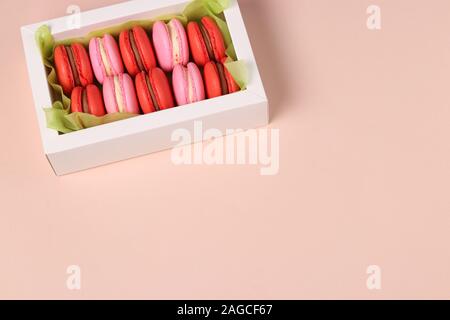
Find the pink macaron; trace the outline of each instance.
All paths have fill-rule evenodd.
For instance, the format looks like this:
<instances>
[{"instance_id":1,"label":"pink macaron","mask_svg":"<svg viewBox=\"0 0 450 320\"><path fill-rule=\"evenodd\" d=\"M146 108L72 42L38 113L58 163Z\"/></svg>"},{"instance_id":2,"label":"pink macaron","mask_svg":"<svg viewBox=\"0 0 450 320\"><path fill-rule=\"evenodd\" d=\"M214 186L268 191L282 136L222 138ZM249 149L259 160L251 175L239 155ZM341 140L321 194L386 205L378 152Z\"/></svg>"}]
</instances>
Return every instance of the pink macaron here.
<instances>
[{"instance_id":1,"label":"pink macaron","mask_svg":"<svg viewBox=\"0 0 450 320\"><path fill-rule=\"evenodd\" d=\"M107 34L102 38L95 37L91 39L89 45L89 52L92 65L94 73L98 82L103 84L105 78L108 77L118 75L124 73L124 68L118 45L115 39L111 35Z\"/></svg>"},{"instance_id":2,"label":"pink macaron","mask_svg":"<svg viewBox=\"0 0 450 320\"><path fill-rule=\"evenodd\" d=\"M199 69L195 63L190 63L185 67L181 65L176 65L173 71L173 80L172 78L174 92L176 100L178 105L184 105L200 101L205 99L205 93L203 79Z\"/></svg>"},{"instance_id":3,"label":"pink macaron","mask_svg":"<svg viewBox=\"0 0 450 320\"><path fill-rule=\"evenodd\" d=\"M103 94L105 106L108 114L115 113L130 113L139 114L140 112L139 106L133 81L131 77L127 74L121 74L116 76L106 77L103 84Z\"/></svg>"},{"instance_id":4,"label":"pink macaron","mask_svg":"<svg viewBox=\"0 0 450 320\"><path fill-rule=\"evenodd\" d=\"M164 71L169 72L178 64L185 65L189 62L189 45L184 27L178 19L172 19L168 24L161 21L156 22L153 27L153 41L158 61L160 66Z\"/></svg>"}]
</instances>

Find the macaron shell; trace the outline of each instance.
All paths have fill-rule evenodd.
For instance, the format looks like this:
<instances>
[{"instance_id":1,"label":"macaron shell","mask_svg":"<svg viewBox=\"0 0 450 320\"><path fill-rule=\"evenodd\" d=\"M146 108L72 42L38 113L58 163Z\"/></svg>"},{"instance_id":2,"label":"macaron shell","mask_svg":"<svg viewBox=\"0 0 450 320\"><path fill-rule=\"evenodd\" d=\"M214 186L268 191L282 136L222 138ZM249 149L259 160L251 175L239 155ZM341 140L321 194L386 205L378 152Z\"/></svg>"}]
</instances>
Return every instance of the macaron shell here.
<instances>
[{"instance_id":1,"label":"macaron shell","mask_svg":"<svg viewBox=\"0 0 450 320\"><path fill-rule=\"evenodd\" d=\"M188 79L187 68L184 67L180 65L176 65L173 71L172 80L173 88L177 104L178 105L185 105L189 103L188 98Z\"/></svg>"},{"instance_id":2,"label":"macaron shell","mask_svg":"<svg viewBox=\"0 0 450 320\"><path fill-rule=\"evenodd\" d=\"M108 114L120 112L116 97L115 78L118 78L120 85L120 92L116 93L121 95L125 104L123 112L139 114L139 107L133 82L131 78L128 74L121 74L121 75L109 77L105 78L103 86L103 96L106 109Z\"/></svg>"},{"instance_id":3,"label":"macaron shell","mask_svg":"<svg viewBox=\"0 0 450 320\"><path fill-rule=\"evenodd\" d=\"M177 19L171 19L170 24L175 28L177 36L176 38L178 42L178 45L180 49L180 57L181 63L182 65L186 65L189 61L189 43L187 39L186 31L182 23Z\"/></svg>"},{"instance_id":4,"label":"macaron shell","mask_svg":"<svg viewBox=\"0 0 450 320\"><path fill-rule=\"evenodd\" d=\"M196 64L190 62L187 66L188 71L188 75L191 79L192 91L193 89L194 94L193 98L189 100L191 100L191 102L197 102L205 99L205 95L204 84L202 76L200 71Z\"/></svg>"},{"instance_id":5,"label":"macaron shell","mask_svg":"<svg viewBox=\"0 0 450 320\"><path fill-rule=\"evenodd\" d=\"M222 90L220 78L217 68L216 64L213 62L209 62L205 65L204 70L204 74L207 97L209 98L213 98L217 97L222 96Z\"/></svg>"},{"instance_id":6,"label":"macaron shell","mask_svg":"<svg viewBox=\"0 0 450 320\"><path fill-rule=\"evenodd\" d=\"M151 113L156 111L156 109L151 98L150 92L149 91L147 87L146 80L145 78L147 74L145 71L143 71L136 75L135 81L136 91L140 105L140 106L142 110L145 114Z\"/></svg>"},{"instance_id":7,"label":"macaron shell","mask_svg":"<svg viewBox=\"0 0 450 320\"><path fill-rule=\"evenodd\" d=\"M105 109L102 95L98 87L94 85L89 85L85 88L87 97L89 109L90 114L100 117L105 115Z\"/></svg>"},{"instance_id":8,"label":"macaron shell","mask_svg":"<svg viewBox=\"0 0 450 320\"><path fill-rule=\"evenodd\" d=\"M116 101L114 77L107 77L104 79L103 88L103 96L106 110L108 114L116 113L119 112L119 109Z\"/></svg>"},{"instance_id":9,"label":"macaron shell","mask_svg":"<svg viewBox=\"0 0 450 320\"><path fill-rule=\"evenodd\" d=\"M203 66L210 61L209 55L203 37L201 33L200 28L197 22L190 22L187 26L187 32L189 40L190 47L193 59L198 66Z\"/></svg>"},{"instance_id":10,"label":"macaron shell","mask_svg":"<svg viewBox=\"0 0 450 320\"><path fill-rule=\"evenodd\" d=\"M105 77L109 76L118 75L124 72L123 64L119 49L117 43L111 35L107 34L103 37L103 41L99 38L92 38L89 44L89 52L95 76L99 83L103 83ZM103 45L109 64L111 68L111 72L109 74L106 69L100 52L99 51L100 41L102 41Z\"/></svg>"},{"instance_id":11,"label":"macaron shell","mask_svg":"<svg viewBox=\"0 0 450 320\"><path fill-rule=\"evenodd\" d=\"M133 76L137 75L140 71L130 42L129 31L127 30L120 32L119 40L119 44L122 57L126 68L129 74Z\"/></svg>"},{"instance_id":12,"label":"macaron shell","mask_svg":"<svg viewBox=\"0 0 450 320\"><path fill-rule=\"evenodd\" d=\"M82 96L83 88L81 87L77 87L73 89L71 96L71 113L79 112L83 112L82 100Z\"/></svg>"},{"instance_id":13,"label":"macaron shell","mask_svg":"<svg viewBox=\"0 0 450 320\"><path fill-rule=\"evenodd\" d=\"M155 94L156 100L157 100L159 109L162 110L168 109L174 107L175 105L170 85L166 75L162 70L158 68L153 68L155 69L150 70L149 77L150 83L152 87Z\"/></svg>"},{"instance_id":14,"label":"macaron shell","mask_svg":"<svg viewBox=\"0 0 450 320\"><path fill-rule=\"evenodd\" d=\"M201 19L201 22L207 31L210 37L212 48L213 49L216 61L221 61L226 55L226 50L224 41L223 36L219 28L214 20L207 16Z\"/></svg>"},{"instance_id":15,"label":"macaron shell","mask_svg":"<svg viewBox=\"0 0 450 320\"><path fill-rule=\"evenodd\" d=\"M175 95L176 100L178 105L184 105L200 101L205 99L205 96L203 80L200 71L197 66L193 63L189 63L187 67L184 67L180 65L175 66L173 73L173 87ZM189 94L192 93L192 96Z\"/></svg>"},{"instance_id":16,"label":"macaron shell","mask_svg":"<svg viewBox=\"0 0 450 320\"><path fill-rule=\"evenodd\" d=\"M157 58L160 66L164 71L168 72L172 71L175 65L179 63L183 65L187 64L189 60L189 41L188 43L186 32L181 22L177 19L172 19L168 24L175 29L176 35L174 40L172 40L168 25L161 21L157 21L153 26L153 41L155 48ZM180 48L180 54L178 63L174 58L174 48ZM173 43L173 41L177 41L177 43Z\"/></svg>"},{"instance_id":17,"label":"macaron shell","mask_svg":"<svg viewBox=\"0 0 450 320\"><path fill-rule=\"evenodd\" d=\"M129 74L134 77L140 72L145 70L146 71L150 70L152 68L156 67L156 60L153 48L149 38L144 28L137 26L132 29L134 39L140 56L144 67L144 70L140 70L135 54L132 48L129 35L130 31L128 30L121 32L119 39L120 51L126 68Z\"/></svg>"},{"instance_id":18,"label":"macaron shell","mask_svg":"<svg viewBox=\"0 0 450 320\"><path fill-rule=\"evenodd\" d=\"M124 72L124 68L119 48L115 39L111 35L107 34L103 37L103 41L106 53L111 65L113 71L113 75L118 75L123 73Z\"/></svg>"},{"instance_id":19,"label":"macaron shell","mask_svg":"<svg viewBox=\"0 0 450 320\"><path fill-rule=\"evenodd\" d=\"M89 53L92 65L93 71L98 82L102 84L104 83L106 76L107 78L106 72L104 68L100 52L99 51L99 46L98 42L101 40L98 38L93 38L90 40L89 47Z\"/></svg>"},{"instance_id":20,"label":"macaron shell","mask_svg":"<svg viewBox=\"0 0 450 320\"><path fill-rule=\"evenodd\" d=\"M157 58L160 66L164 71L169 72L173 69L173 63L172 46L170 37L167 25L161 21L157 21L153 26L153 41L156 53Z\"/></svg>"},{"instance_id":21,"label":"macaron shell","mask_svg":"<svg viewBox=\"0 0 450 320\"><path fill-rule=\"evenodd\" d=\"M224 64L224 69L226 81L227 81L228 88L229 94L237 92L241 90L239 86L236 82L231 74L228 70Z\"/></svg>"},{"instance_id":22,"label":"macaron shell","mask_svg":"<svg viewBox=\"0 0 450 320\"><path fill-rule=\"evenodd\" d=\"M157 66L156 60L153 48L150 40L144 28L138 26L133 28L132 31L134 35L135 41L144 65L147 71Z\"/></svg>"},{"instance_id":23,"label":"macaron shell","mask_svg":"<svg viewBox=\"0 0 450 320\"><path fill-rule=\"evenodd\" d=\"M55 48L54 55L55 68L56 70L58 81L66 95L70 95L74 87L74 81L68 56L66 50L64 46L60 45Z\"/></svg>"},{"instance_id":24,"label":"macaron shell","mask_svg":"<svg viewBox=\"0 0 450 320\"><path fill-rule=\"evenodd\" d=\"M140 112L139 106L133 81L131 77L127 74L121 74L119 76L124 98L125 104L125 112L130 113L139 114Z\"/></svg>"},{"instance_id":25,"label":"macaron shell","mask_svg":"<svg viewBox=\"0 0 450 320\"><path fill-rule=\"evenodd\" d=\"M74 57L75 63L78 73L81 85L86 86L93 83L94 79L93 77L93 73L89 57L87 52L83 45L74 42L71 46Z\"/></svg>"},{"instance_id":26,"label":"macaron shell","mask_svg":"<svg viewBox=\"0 0 450 320\"><path fill-rule=\"evenodd\" d=\"M105 107L104 107L102 95L98 87L94 85L89 85L85 88L81 87L77 87L73 89L71 97L71 113L79 112L84 113L83 104L83 93L86 89L86 94L88 105L88 113L97 116L105 116Z\"/></svg>"}]
</instances>

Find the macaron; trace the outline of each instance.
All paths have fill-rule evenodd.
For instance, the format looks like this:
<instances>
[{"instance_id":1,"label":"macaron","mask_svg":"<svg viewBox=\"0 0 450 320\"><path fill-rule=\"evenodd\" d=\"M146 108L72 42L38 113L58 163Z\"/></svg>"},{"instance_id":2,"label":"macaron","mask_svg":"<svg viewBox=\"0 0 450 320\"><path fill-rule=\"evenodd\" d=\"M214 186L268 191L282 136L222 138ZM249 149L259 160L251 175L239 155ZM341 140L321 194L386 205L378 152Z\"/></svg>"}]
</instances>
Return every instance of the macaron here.
<instances>
[{"instance_id":1,"label":"macaron","mask_svg":"<svg viewBox=\"0 0 450 320\"><path fill-rule=\"evenodd\" d=\"M174 92L176 99L178 105L184 105L200 101L205 99L205 95L203 79L199 69L196 64L192 63L188 63L187 67L180 65L175 66L173 71L172 80Z\"/></svg>"},{"instance_id":2,"label":"macaron","mask_svg":"<svg viewBox=\"0 0 450 320\"><path fill-rule=\"evenodd\" d=\"M208 98L213 98L235 92L240 91L240 88L226 68L223 63L219 62L213 62L211 61L206 64L204 68L204 74L206 90Z\"/></svg>"},{"instance_id":3,"label":"macaron","mask_svg":"<svg viewBox=\"0 0 450 320\"><path fill-rule=\"evenodd\" d=\"M71 112L73 113L77 112L88 113L97 116L105 116L105 109L101 92L96 85L91 84L85 87L77 87L72 91L71 98Z\"/></svg>"},{"instance_id":4,"label":"macaron","mask_svg":"<svg viewBox=\"0 0 450 320\"><path fill-rule=\"evenodd\" d=\"M156 61L152 45L148 36L144 28L137 26L129 30L121 31L119 38L119 45L124 64L129 74L134 78L139 72L144 71L148 72L152 68L156 67Z\"/></svg>"},{"instance_id":5,"label":"macaron","mask_svg":"<svg viewBox=\"0 0 450 320\"><path fill-rule=\"evenodd\" d=\"M127 74L121 74L116 76L106 77L103 84L103 94L106 110L108 114L115 113L130 113L139 114L140 112L136 94L134 84L132 78Z\"/></svg>"},{"instance_id":6,"label":"macaron","mask_svg":"<svg viewBox=\"0 0 450 320\"><path fill-rule=\"evenodd\" d=\"M89 52L94 72L96 78L99 83L103 84L104 80L106 77L118 75L124 72L124 69L122 60L116 40L111 35L107 34L102 38L96 37L91 39L89 45Z\"/></svg>"},{"instance_id":7,"label":"macaron","mask_svg":"<svg viewBox=\"0 0 450 320\"><path fill-rule=\"evenodd\" d=\"M203 66L210 61L221 61L226 55L226 50L223 36L219 28L216 23L212 18L205 16L198 22L193 21L188 24L187 31L188 36L193 59L198 66Z\"/></svg>"},{"instance_id":8,"label":"macaron","mask_svg":"<svg viewBox=\"0 0 450 320\"><path fill-rule=\"evenodd\" d=\"M178 19L174 18L167 24L162 21L155 22L153 26L153 41L157 58L160 66L165 71L170 73L177 64L186 65L189 61L189 45L184 27Z\"/></svg>"},{"instance_id":9,"label":"macaron","mask_svg":"<svg viewBox=\"0 0 450 320\"><path fill-rule=\"evenodd\" d=\"M68 46L60 45L55 48L54 53L54 60L58 81L62 88L64 93L68 96L70 96L74 88L78 86L86 86L93 83L93 73L88 54L84 46L78 43L73 44Z\"/></svg>"},{"instance_id":10,"label":"macaron","mask_svg":"<svg viewBox=\"0 0 450 320\"><path fill-rule=\"evenodd\" d=\"M171 88L166 75L160 68L154 68L147 72L142 72L137 75L135 79L136 90L138 98L142 111L146 114L171 108L175 106Z\"/></svg>"}]
</instances>

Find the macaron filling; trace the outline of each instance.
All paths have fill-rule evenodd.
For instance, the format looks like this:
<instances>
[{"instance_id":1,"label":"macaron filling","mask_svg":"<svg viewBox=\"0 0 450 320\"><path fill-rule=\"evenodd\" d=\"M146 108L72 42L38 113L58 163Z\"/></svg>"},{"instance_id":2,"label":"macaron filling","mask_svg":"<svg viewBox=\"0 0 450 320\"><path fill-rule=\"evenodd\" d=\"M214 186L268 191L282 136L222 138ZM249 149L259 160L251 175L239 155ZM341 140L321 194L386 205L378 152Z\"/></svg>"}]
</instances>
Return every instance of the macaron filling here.
<instances>
[{"instance_id":1,"label":"macaron filling","mask_svg":"<svg viewBox=\"0 0 450 320\"><path fill-rule=\"evenodd\" d=\"M210 60L214 60L214 55L212 46L210 38L208 32L204 26L203 23L200 22L199 24L199 28L205 43L207 49L208 55Z\"/></svg>"},{"instance_id":2,"label":"macaron filling","mask_svg":"<svg viewBox=\"0 0 450 320\"><path fill-rule=\"evenodd\" d=\"M156 111L160 111L160 108L157 101L155 93L151 85L149 76L146 73L145 78L145 80L147 88L149 93L154 107Z\"/></svg>"},{"instance_id":3,"label":"macaron filling","mask_svg":"<svg viewBox=\"0 0 450 320\"><path fill-rule=\"evenodd\" d=\"M121 113L125 111L125 103L124 99L123 90L119 76L115 76L114 79L114 88L117 106L118 107L118 111Z\"/></svg>"},{"instance_id":4,"label":"macaron filling","mask_svg":"<svg viewBox=\"0 0 450 320\"><path fill-rule=\"evenodd\" d=\"M105 71L107 76L109 76L113 75L112 68L103 42L104 40L102 39L98 39L98 47L101 57Z\"/></svg>"},{"instance_id":5,"label":"macaron filling","mask_svg":"<svg viewBox=\"0 0 450 320\"><path fill-rule=\"evenodd\" d=\"M229 93L228 86L226 79L225 71L224 68L223 64L219 63L216 63L217 68L218 70L220 81L222 91L222 95L225 95Z\"/></svg>"},{"instance_id":6,"label":"macaron filling","mask_svg":"<svg viewBox=\"0 0 450 320\"><path fill-rule=\"evenodd\" d=\"M77 67L76 68L76 64L72 47L68 46L66 47L65 47L70 65L74 81L75 82L75 86L81 86L81 83Z\"/></svg>"},{"instance_id":7,"label":"macaron filling","mask_svg":"<svg viewBox=\"0 0 450 320\"><path fill-rule=\"evenodd\" d=\"M129 37L132 50L138 66L139 70L144 71L145 69L139 50L136 43L133 30L129 30Z\"/></svg>"},{"instance_id":8,"label":"macaron filling","mask_svg":"<svg viewBox=\"0 0 450 320\"><path fill-rule=\"evenodd\" d=\"M181 41L180 39L177 28L175 24L172 19L167 25L172 45L172 49L174 65L183 63L182 62Z\"/></svg>"},{"instance_id":9,"label":"macaron filling","mask_svg":"<svg viewBox=\"0 0 450 320\"><path fill-rule=\"evenodd\" d=\"M87 94L87 90L85 89L83 89L82 92L82 108L84 113L90 113L89 111L89 107Z\"/></svg>"}]
</instances>

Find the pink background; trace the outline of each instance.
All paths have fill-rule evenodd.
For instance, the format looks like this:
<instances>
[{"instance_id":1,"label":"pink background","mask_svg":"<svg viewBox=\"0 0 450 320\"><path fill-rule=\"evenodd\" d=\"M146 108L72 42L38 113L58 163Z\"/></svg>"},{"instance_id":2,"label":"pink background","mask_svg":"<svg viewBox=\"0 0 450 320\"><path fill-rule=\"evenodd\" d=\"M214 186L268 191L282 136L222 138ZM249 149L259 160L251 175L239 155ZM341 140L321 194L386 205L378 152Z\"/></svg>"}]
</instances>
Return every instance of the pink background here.
<instances>
[{"instance_id":1,"label":"pink background","mask_svg":"<svg viewBox=\"0 0 450 320\"><path fill-rule=\"evenodd\" d=\"M0 1L2 40L2 76L0 80L3 113L0 119L0 200L0 298L193 298L377 298L450 298L450 94L450 4L448 0L340 0L239 0L270 100L272 113L271 128L280 128L280 174L273 177L262 177L255 166L173 166L168 151L60 178L55 177L42 151L20 36L19 26L64 15L68 6L75 3L85 10L120 2L111 0L11 1ZM82 267L82 291L69 291L66 287L66 268L73 263ZM366 287L366 267L373 264L382 267L382 291L369 291ZM372 3L382 8L382 30L373 32L366 28L366 9Z\"/></svg>"}]
</instances>

